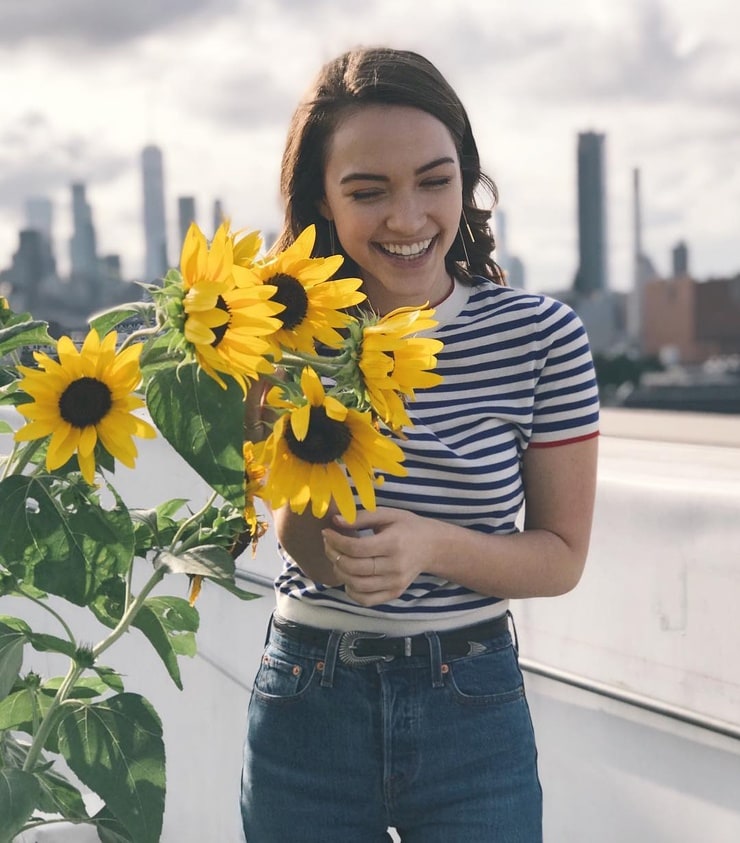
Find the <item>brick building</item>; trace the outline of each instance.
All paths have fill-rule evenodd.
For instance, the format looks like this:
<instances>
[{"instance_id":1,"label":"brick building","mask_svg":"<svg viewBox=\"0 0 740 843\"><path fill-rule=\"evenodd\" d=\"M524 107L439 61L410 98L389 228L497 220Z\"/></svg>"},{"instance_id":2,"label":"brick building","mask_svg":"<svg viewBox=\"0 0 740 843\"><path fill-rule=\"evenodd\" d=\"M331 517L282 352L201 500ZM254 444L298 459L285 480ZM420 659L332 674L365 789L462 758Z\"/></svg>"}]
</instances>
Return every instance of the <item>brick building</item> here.
<instances>
[{"instance_id":1,"label":"brick building","mask_svg":"<svg viewBox=\"0 0 740 843\"><path fill-rule=\"evenodd\" d=\"M699 282L687 276L668 279L653 279L645 283L643 290L642 335L642 348L646 355L666 355L674 361L686 364L700 364L713 357L735 355L740 355L740 273L733 278L715 279Z\"/></svg>"}]
</instances>

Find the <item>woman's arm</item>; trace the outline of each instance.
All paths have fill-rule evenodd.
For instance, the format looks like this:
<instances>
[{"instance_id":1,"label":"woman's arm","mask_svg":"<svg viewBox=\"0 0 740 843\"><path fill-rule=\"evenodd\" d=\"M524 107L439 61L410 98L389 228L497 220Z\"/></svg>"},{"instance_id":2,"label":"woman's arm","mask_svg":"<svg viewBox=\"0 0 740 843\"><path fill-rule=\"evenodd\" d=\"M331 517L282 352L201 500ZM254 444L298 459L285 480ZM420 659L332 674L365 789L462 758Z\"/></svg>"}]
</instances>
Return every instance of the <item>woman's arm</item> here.
<instances>
[{"instance_id":1,"label":"woman's arm","mask_svg":"<svg viewBox=\"0 0 740 843\"><path fill-rule=\"evenodd\" d=\"M523 473L526 505L524 531L509 535L491 535L397 509L380 508L374 512L360 512L353 529L373 529L374 535L359 537L341 534L341 521L324 530L325 555L350 596L362 605L374 605L399 597L422 571L452 581L482 594L504 598L521 598L562 594L574 588L582 575L589 543L595 494L598 441L596 437L581 442L549 447L529 448L524 456Z\"/></svg>"},{"instance_id":2,"label":"woman's arm","mask_svg":"<svg viewBox=\"0 0 740 843\"><path fill-rule=\"evenodd\" d=\"M279 541L305 574L315 581L329 586L340 585L342 581L326 553L322 531L327 528L341 529L331 520L336 511L332 509L321 519L315 518L310 511L310 505L302 515L292 512L288 506L284 506L272 512L275 530ZM355 535L352 529L344 531L348 535Z\"/></svg>"}]
</instances>

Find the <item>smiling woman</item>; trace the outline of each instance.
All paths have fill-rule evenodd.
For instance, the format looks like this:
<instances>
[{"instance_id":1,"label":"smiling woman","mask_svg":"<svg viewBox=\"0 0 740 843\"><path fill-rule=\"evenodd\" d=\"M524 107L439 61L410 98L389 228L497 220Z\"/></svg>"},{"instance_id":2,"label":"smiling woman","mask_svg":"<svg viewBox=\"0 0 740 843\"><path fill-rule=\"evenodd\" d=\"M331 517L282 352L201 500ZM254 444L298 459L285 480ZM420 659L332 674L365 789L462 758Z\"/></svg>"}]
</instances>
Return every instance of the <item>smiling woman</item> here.
<instances>
[{"instance_id":1,"label":"smiling woman","mask_svg":"<svg viewBox=\"0 0 740 843\"><path fill-rule=\"evenodd\" d=\"M360 423L360 413L336 404L331 370L303 371L303 399L268 398L269 409L286 409L265 445L269 494L284 566L275 585L277 606L249 709L242 785L242 814L246 839L263 842L387 840L386 826L397 827L403 841L482 843L492 840L541 841L542 802L533 732L509 623L508 598L560 594L576 585L586 560L595 483L598 396L587 338L577 315L560 302L505 287L493 257L488 207L479 206L480 186L496 187L482 173L470 123L459 99L435 67L415 52L373 48L353 50L326 64L294 114L283 158L284 229L275 248L290 249L309 225L317 231L311 259L342 253L341 273L360 278L362 325L349 326L342 354L358 362L365 392L387 429L384 435ZM255 404L248 422L256 427L263 414ZM516 519L526 499L525 530ZM379 468L374 483L366 460Z\"/></svg>"}]
</instances>

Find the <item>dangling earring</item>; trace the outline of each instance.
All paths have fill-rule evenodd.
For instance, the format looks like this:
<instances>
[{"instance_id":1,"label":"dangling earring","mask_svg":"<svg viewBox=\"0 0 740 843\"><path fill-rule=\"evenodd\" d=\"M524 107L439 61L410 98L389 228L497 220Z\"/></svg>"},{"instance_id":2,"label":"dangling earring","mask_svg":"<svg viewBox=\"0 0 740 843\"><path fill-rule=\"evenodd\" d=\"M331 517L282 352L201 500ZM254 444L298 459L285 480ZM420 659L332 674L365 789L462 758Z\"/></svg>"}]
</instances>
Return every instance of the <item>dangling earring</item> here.
<instances>
[{"instance_id":1,"label":"dangling earring","mask_svg":"<svg viewBox=\"0 0 740 843\"><path fill-rule=\"evenodd\" d=\"M334 224L332 219L328 220L329 233L330 249L331 255L336 255L335 235L334 228Z\"/></svg>"},{"instance_id":2,"label":"dangling earring","mask_svg":"<svg viewBox=\"0 0 740 843\"><path fill-rule=\"evenodd\" d=\"M470 267L471 263L469 255L466 247L464 234L459 223L459 234L467 265ZM474 243L474 236L466 217L463 208L462 213L462 220L465 224L465 227L471 240L471 244Z\"/></svg>"}]
</instances>

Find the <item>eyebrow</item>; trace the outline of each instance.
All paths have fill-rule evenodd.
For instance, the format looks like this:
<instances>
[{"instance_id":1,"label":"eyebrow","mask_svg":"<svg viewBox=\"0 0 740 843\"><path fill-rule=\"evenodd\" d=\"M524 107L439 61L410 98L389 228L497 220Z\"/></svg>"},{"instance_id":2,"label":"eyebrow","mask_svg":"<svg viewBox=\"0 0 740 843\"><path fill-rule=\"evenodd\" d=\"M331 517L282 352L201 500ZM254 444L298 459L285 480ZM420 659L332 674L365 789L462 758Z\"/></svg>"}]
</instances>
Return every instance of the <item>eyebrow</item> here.
<instances>
[{"instance_id":1,"label":"eyebrow","mask_svg":"<svg viewBox=\"0 0 740 843\"><path fill-rule=\"evenodd\" d=\"M344 176L340 181L340 185L355 181L373 181L384 182L388 181L388 177L383 175L372 173L355 172ZM452 157L446 156L434 160L417 168L414 172L415 175L420 175L441 165L446 164L454 164L455 160Z\"/></svg>"}]
</instances>

